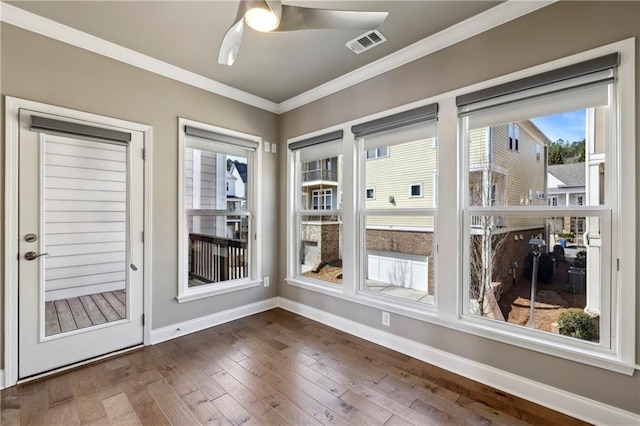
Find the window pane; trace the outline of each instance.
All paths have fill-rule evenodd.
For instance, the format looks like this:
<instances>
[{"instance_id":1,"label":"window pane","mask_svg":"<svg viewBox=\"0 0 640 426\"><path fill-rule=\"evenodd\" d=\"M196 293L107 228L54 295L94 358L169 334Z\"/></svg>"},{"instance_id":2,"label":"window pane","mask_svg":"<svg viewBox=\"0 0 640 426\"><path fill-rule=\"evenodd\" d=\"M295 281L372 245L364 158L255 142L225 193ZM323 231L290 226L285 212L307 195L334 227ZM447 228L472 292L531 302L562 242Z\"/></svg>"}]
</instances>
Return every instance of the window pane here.
<instances>
[{"instance_id":1,"label":"window pane","mask_svg":"<svg viewBox=\"0 0 640 426\"><path fill-rule=\"evenodd\" d=\"M185 209L221 210L247 210L247 196L249 188L247 161L247 157L227 155L221 152L191 148L185 148L185 162L184 166L185 178Z\"/></svg>"},{"instance_id":2,"label":"window pane","mask_svg":"<svg viewBox=\"0 0 640 426\"><path fill-rule=\"evenodd\" d=\"M248 249L249 221L248 216L222 216L190 215L188 219L189 243L189 287L249 277L249 253Z\"/></svg>"},{"instance_id":3,"label":"window pane","mask_svg":"<svg viewBox=\"0 0 640 426\"><path fill-rule=\"evenodd\" d=\"M521 217L471 216L470 243L469 282L470 313L528 327L531 320L531 288L535 279L533 328L540 330L567 335L585 340L598 341L602 256L599 242L602 238L601 222L598 217ZM537 256L530 242L533 237L540 238L546 242ZM580 235L566 233L562 230L571 227L583 230ZM590 246L584 243L590 241Z\"/></svg>"},{"instance_id":4,"label":"window pane","mask_svg":"<svg viewBox=\"0 0 640 426\"><path fill-rule=\"evenodd\" d=\"M433 139L414 141L394 145L391 152L387 147L377 148L385 154L374 161L364 161L365 175L365 181L363 186L376 189L375 199L367 199L365 209L429 208L435 206L434 173L437 167L437 149L433 148ZM366 157L369 158L369 150Z\"/></svg>"},{"instance_id":5,"label":"window pane","mask_svg":"<svg viewBox=\"0 0 640 426\"><path fill-rule=\"evenodd\" d=\"M363 261L365 272L364 290L374 292L381 295L415 301L422 303L433 304L434 274L434 258L435 248L433 227L434 221L432 216L366 216L365 221L365 245L366 249Z\"/></svg>"},{"instance_id":6,"label":"window pane","mask_svg":"<svg viewBox=\"0 0 640 426\"><path fill-rule=\"evenodd\" d=\"M605 116L609 107L602 106L523 120L515 123L497 123L487 127L471 129L469 133L469 205L474 206L552 206L601 205L605 204L604 181L606 167L605 156L605 137L608 133Z\"/></svg>"},{"instance_id":7,"label":"window pane","mask_svg":"<svg viewBox=\"0 0 640 426\"><path fill-rule=\"evenodd\" d=\"M300 228L299 255L299 273L307 277L339 285L342 285L342 224L338 215L320 216L312 216L304 215L301 220Z\"/></svg>"},{"instance_id":8,"label":"window pane","mask_svg":"<svg viewBox=\"0 0 640 426\"><path fill-rule=\"evenodd\" d=\"M341 191L341 183L342 179L341 172L342 156L334 156L314 161L305 162L301 164L301 170L302 176L300 196L302 210L336 210L340 209L340 204L339 195Z\"/></svg>"}]
</instances>

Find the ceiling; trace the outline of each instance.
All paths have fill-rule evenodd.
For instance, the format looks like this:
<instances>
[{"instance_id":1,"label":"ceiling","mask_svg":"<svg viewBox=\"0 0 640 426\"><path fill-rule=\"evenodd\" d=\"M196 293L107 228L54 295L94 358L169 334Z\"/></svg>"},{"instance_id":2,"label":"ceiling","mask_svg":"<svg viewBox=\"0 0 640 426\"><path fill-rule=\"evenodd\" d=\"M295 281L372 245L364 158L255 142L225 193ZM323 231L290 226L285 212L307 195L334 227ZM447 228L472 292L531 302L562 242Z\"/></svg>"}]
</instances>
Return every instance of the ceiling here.
<instances>
[{"instance_id":1,"label":"ceiling","mask_svg":"<svg viewBox=\"0 0 640 426\"><path fill-rule=\"evenodd\" d=\"M364 66L497 5L501 1L371 1L284 0L284 4L331 9L379 11L388 11L389 15L379 29L389 41L356 56L344 44L362 34L363 30L312 30L269 34L256 32L246 27L243 42L237 60L231 68L217 63L218 48L228 28L232 25L239 1L8 1L9 4L74 28L97 37L276 103L282 102Z\"/></svg>"}]
</instances>

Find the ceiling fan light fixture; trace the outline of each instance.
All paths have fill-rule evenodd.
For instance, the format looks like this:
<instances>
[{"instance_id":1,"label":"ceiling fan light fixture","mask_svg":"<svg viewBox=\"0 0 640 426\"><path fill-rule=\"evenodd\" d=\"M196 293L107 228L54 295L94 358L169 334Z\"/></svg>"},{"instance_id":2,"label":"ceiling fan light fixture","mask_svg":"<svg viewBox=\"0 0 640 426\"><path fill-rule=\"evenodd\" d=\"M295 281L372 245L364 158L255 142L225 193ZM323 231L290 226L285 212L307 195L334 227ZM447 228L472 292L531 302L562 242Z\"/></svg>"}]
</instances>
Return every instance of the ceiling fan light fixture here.
<instances>
[{"instance_id":1,"label":"ceiling fan light fixture","mask_svg":"<svg viewBox=\"0 0 640 426\"><path fill-rule=\"evenodd\" d=\"M260 5L257 5L247 11L244 17L247 24L256 31L265 32L269 32L275 30L278 26L280 22L279 18L265 3Z\"/></svg>"}]
</instances>

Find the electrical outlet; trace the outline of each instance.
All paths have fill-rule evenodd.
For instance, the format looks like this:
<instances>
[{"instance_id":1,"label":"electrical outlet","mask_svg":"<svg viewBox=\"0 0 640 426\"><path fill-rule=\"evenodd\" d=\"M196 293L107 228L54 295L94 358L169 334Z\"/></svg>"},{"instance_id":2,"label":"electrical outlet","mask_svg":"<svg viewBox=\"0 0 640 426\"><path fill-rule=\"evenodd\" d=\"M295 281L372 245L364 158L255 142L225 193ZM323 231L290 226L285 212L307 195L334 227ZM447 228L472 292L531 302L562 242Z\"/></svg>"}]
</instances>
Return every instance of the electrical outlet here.
<instances>
[{"instance_id":1,"label":"electrical outlet","mask_svg":"<svg viewBox=\"0 0 640 426\"><path fill-rule=\"evenodd\" d=\"M386 326L390 326L390 314L389 312L383 311L382 314L382 325Z\"/></svg>"},{"instance_id":2,"label":"electrical outlet","mask_svg":"<svg viewBox=\"0 0 640 426\"><path fill-rule=\"evenodd\" d=\"M271 148L270 150L270 146L271 144L269 142L265 141L264 144L264 151L266 152L270 152Z\"/></svg>"},{"instance_id":3,"label":"electrical outlet","mask_svg":"<svg viewBox=\"0 0 640 426\"><path fill-rule=\"evenodd\" d=\"M277 151L277 145L275 143L271 143L271 152L275 154Z\"/></svg>"},{"instance_id":4,"label":"electrical outlet","mask_svg":"<svg viewBox=\"0 0 640 426\"><path fill-rule=\"evenodd\" d=\"M270 277L264 277L263 279L263 283L264 287L269 287L270 283Z\"/></svg>"}]
</instances>

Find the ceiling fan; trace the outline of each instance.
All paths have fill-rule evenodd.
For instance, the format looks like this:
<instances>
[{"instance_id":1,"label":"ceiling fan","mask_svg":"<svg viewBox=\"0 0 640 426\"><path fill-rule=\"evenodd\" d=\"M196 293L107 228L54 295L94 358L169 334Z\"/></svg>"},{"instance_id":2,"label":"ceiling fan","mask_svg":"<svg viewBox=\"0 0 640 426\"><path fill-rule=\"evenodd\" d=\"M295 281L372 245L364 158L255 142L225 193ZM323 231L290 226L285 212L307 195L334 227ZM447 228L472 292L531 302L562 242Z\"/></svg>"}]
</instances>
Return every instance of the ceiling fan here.
<instances>
[{"instance_id":1,"label":"ceiling fan","mask_svg":"<svg viewBox=\"0 0 640 426\"><path fill-rule=\"evenodd\" d=\"M312 29L352 29L373 30L378 28L387 16L389 12L351 11L318 9L294 6L282 5L281 0L241 0L234 23L225 35L219 50L218 60L220 64L231 66L234 62L238 54L242 40L245 23L255 30L262 32L279 32Z\"/></svg>"}]
</instances>

